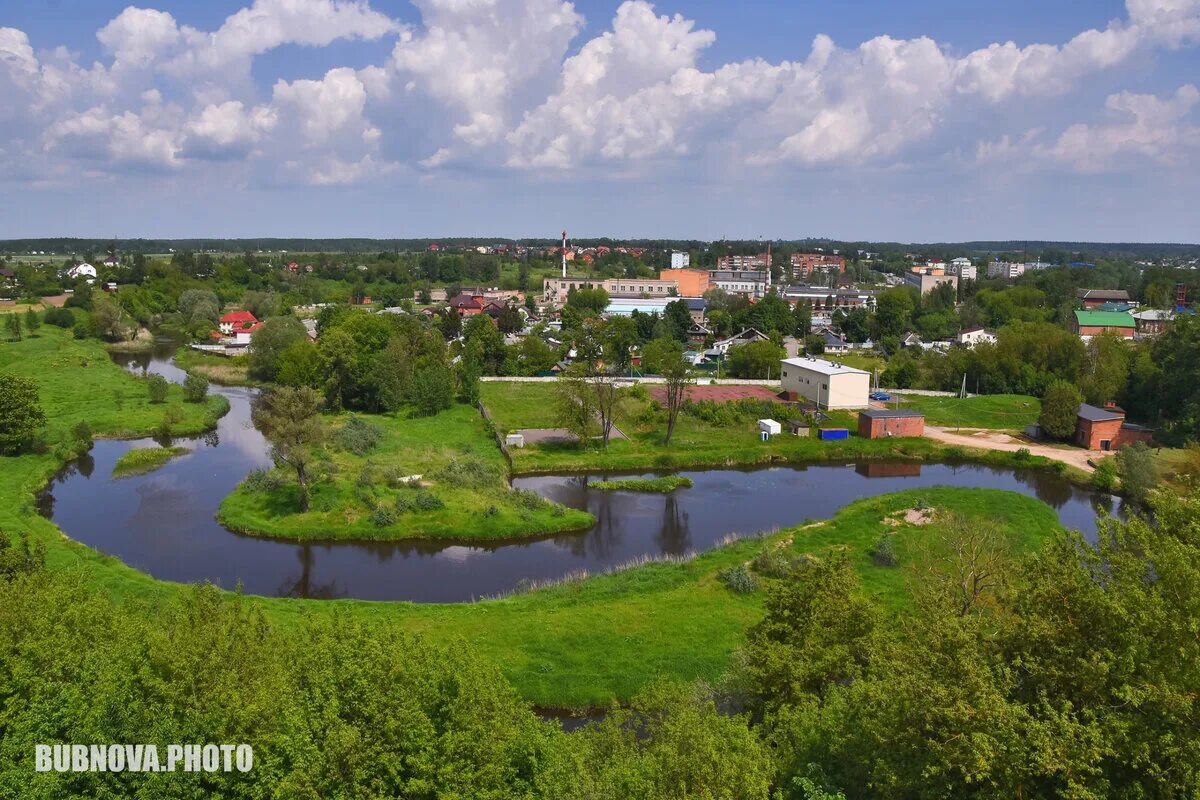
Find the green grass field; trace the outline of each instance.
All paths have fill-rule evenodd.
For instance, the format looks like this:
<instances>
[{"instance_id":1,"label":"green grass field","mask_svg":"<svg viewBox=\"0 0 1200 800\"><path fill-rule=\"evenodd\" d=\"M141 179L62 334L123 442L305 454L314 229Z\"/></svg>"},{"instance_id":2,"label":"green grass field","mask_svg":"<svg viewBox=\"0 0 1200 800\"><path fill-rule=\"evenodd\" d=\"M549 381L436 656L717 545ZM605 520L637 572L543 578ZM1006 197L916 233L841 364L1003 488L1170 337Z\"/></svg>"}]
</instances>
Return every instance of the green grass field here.
<instances>
[{"instance_id":1,"label":"green grass field","mask_svg":"<svg viewBox=\"0 0 1200 800\"><path fill-rule=\"evenodd\" d=\"M959 428L979 428L1018 431L1037 421L1042 405L1038 398L1021 395L982 395L961 399L954 397L930 397L914 395L904 395L905 401L903 406L924 413L928 424L940 427Z\"/></svg>"},{"instance_id":2,"label":"green grass field","mask_svg":"<svg viewBox=\"0 0 1200 800\"><path fill-rule=\"evenodd\" d=\"M226 386L256 386L260 384L248 376L249 360L247 355L228 357L210 354L184 347L180 349L175 357L175 364L185 370L199 374L215 384Z\"/></svg>"},{"instance_id":3,"label":"green grass field","mask_svg":"<svg viewBox=\"0 0 1200 800\"><path fill-rule=\"evenodd\" d=\"M113 477L125 477L152 471L159 468L173 458L188 452L188 448L178 447L151 447L133 449L123 454L114 465L112 473Z\"/></svg>"},{"instance_id":4,"label":"green grass field","mask_svg":"<svg viewBox=\"0 0 1200 800\"><path fill-rule=\"evenodd\" d=\"M317 482L312 489L310 511L298 514L298 490L293 475L277 470L284 484L270 491L253 491L244 483L222 503L219 518L229 528L247 533L297 539L503 539L585 529L595 521L590 514L547 502L526 492L514 492L507 484L507 465L479 412L470 406L458 405L433 417L409 417L399 414L361 416L380 430L382 437L372 452L359 456L340 449L331 441L319 450L316 472L331 470L333 477ZM433 496L441 505L437 508L416 508L420 498ZM423 488L408 487L405 480L418 475ZM344 424L346 415L331 421L334 427Z\"/></svg>"}]
</instances>

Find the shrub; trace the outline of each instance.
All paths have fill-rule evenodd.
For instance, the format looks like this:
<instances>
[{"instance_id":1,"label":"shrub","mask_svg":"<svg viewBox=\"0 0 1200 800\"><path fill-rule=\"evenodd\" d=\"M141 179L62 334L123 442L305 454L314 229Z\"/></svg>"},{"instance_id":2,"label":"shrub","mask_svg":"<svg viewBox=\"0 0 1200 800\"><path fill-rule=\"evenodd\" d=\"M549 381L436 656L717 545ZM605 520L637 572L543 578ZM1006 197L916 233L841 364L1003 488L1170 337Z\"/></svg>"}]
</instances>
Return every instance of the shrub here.
<instances>
[{"instance_id":1,"label":"shrub","mask_svg":"<svg viewBox=\"0 0 1200 800\"><path fill-rule=\"evenodd\" d=\"M1101 491L1107 492L1111 492L1115 490L1117 482L1117 465L1115 459L1110 457L1102 460L1098 462L1092 475L1092 483L1095 488Z\"/></svg>"},{"instance_id":2,"label":"shrub","mask_svg":"<svg viewBox=\"0 0 1200 800\"><path fill-rule=\"evenodd\" d=\"M402 493L397 499L395 506L397 512L402 513L413 511L431 511L444 508L444 502L430 491L423 489L418 489L410 494Z\"/></svg>"},{"instance_id":3,"label":"shrub","mask_svg":"<svg viewBox=\"0 0 1200 800\"><path fill-rule=\"evenodd\" d=\"M183 391L186 402L197 403L202 402L207 395L209 388L209 383L207 379L200 375L195 373L189 373L186 377L183 384Z\"/></svg>"},{"instance_id":4,"label":"shrub","mask_svg":"<svg viewBox=\"0 0 1200 800\"><path fill-rule=\"evenodd\" d=\"M72 431L72 436L74 440L81 442L90 442L93 436L93 432L89 423L85 421L80 421L73 426Z\"/></svg>"},{"instance_id":5,"label":"shrub","mask_svg":"<svg viewBox=\"0 0 1200 800\"><path fill-rule=\"evenodd\" d=\"M244 484L249 491L260 492L271 492L276 490L282 486L282 481L279 476L266 469L258 469L251 472L244 480Z\"/></svg>"},{"instance_id":6,"label":"shrub","mask_svg":"<svg viewBox=\"0 0 1200 800\"><path fill-rule=\"evenodd\" d=\"M52 308L47 310L44 316L44 321L46 324L65 329L71 328L76 324L75 316L71 310L67 308Z\"/></svg>"},{"instance_id":7,"label":"shrub","mask_svg":"<svg viewBox=\"0 0 1200 800\"><path fill-rule=\"evenodd\" d=\"M511 495L516 505L523 508L534 510L542 507L546 502L542 497L535 492L525 489L516 489L512 491Z\"/></svg>"},{"instance_id":8,"label":"shrub","mask_svg":"<svg viewBox=\"0 0 1200 800\"><path fill-rule=\"evenodd\" d=\"M150 376L147 380L147 385L149 397L151 403L160 404L166 401L169 385L165 377L156 374Z\"/></svg>"},{"instance_id":9,"label":"shrub","mask_svg":"<svg viewBox=\"0 0 1200 800\"><path fill-rule=\"evenodd\" d=\"M358 455L363 455L375 448L381 439L383 432L381 428L357 416L351 416L334 436L334 443L340 449Z\"/></svg>"},{"instance_id":10,"label":"shrub","mask_svg":"<svg viewBox=\"0 0 1200 800\"><path fill-rule=\"evenodd\" d=\"M373 467L369 460L362 465L356 481L356 486L363 488L371 486L374 482L373 477Z\"/></svg>"},{"instance_id":11,"label":"shrub","mask_svg":"<svg viewBox=\"0 0 1200 800\"><path fill-rule=\"evenodd\" d=\"M379 505L372 511L371 518L373 523L378 527L386 527L395 524L398 516L398 512L392 508L383 505Z\"/></svg>"},{"instance_id":12,"label":"shrub","mask_svg":"<svg viewBox=\"0 0 1200 800\"><path fill-rule=\"evenodd\" d=\"M719 580L730 590L739 594L753 593L758 587L758 581L754 574L743 564L722 569L718 574Z\"/></svg>"},{"instance_id":13,"label":"shrub","mask_svg":"<svg viewBox=\"0 0 1200 800\"><path fill-rule=\"evenodd\" d=\"M766 577L781 578L788 576L793 571L793 563L790 557L778 548L767 545L758 553L752 562L752 570Z\"/></svg>"},{"instance_id":14,"label":"shrub","mask_svg":"<svg viewBox=\"0 0 1200 800\"><path fill-rule=\"evenodd\" d=\"M875 564L882 567L896 567L899 563L899 557L894 545L894 539L893 534L885 532L875 542L870 551L870 555Z\"/></svg>"},{"instance_id":15,"label":"shrub","mask_svg":"<svg viewBox=\"0 0 1200 800\"><path fill-rule=\"evenodd\" d=\"M89 334L89 330L87 326L84 322L80 321L73 326L73 338L77 340L82 340L88 338Z\"/></svg>"},{"instance_id":16,"label":"shrub","mask_svg":"<svg viewBox=\"0 0 1200 800\"><path fill-rule=\"evenodd\" d=\"M1021 462L1027 462L1031 460L1032 456L1031 451L1027 448L1019 448L1014 455L1014 460Z\"/></svg>"},{"instance_id":17,"label":"shrub","mask_svg":"<svg viewBox=\"0 0 1200 800\"><path fill-rule=\"evenodd\" d=\"M466 456L452 459L447 465L432 473L432 477L447 484L469 488L481 488L493 485L501 478L499 470L477 457Z\"/></svg>"},{"instance_id":18,"label":"shrub","mask_svg":"<svg viewBox=\"0 0 1200 800\"><path fill-rule=\"evenodd\" d=\"M1153 453L1149 447L1143 443L1139 442L1120 449L1115 458L1117 472L1120 478L1122 491L1133 502L1143 504L1147 501L1149 494L1158 484L1160 477Z\"/></svg>"}]
</instances>

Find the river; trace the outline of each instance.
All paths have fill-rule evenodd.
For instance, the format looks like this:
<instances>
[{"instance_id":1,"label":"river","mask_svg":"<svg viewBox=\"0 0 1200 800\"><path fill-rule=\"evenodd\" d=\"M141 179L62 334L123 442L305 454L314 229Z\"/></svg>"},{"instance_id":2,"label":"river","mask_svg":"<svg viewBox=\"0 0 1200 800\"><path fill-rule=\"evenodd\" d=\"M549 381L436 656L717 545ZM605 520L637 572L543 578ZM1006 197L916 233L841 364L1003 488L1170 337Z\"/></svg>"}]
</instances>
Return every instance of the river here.
<instances>
[{"instance_id":1,"label":"river","mask_svg":"<svg viewBox=\"0 0 1200 800\"><path fill-rule=\"evenodd\" d=\"M590 511L598 520L589 531L524 541L475 544L436 542L362 542L298 543L231 533L214 520L220 503L249 471L269 465L266 442L249 423L253 389L212 387L230 401L230 411L211 434L174 441L191 451L152 473L114 480L111 475L116 460L129 449L154 444L150 439L131 441L99 440L87 456L67 466L41 497L41 510L69 536L159 579L184 582L209 581L229 589L241 584L247 593L274 596L439 602L460 602L503 593L530 581L550 580L583 570L596 573L645 557L682 555L710 548L731 533L752 533L830 517L853 500L904 489L939 485L1006 489L1042 499L1056 510L1064 525L1093 535L1097 509L1111 509L1115 501L1045 471L1000 469L975 465L867 463L685 471L695 485L668 495L594 491L590 481L631 475L575 474L515 478L514 486L531 489L566 505ZM184 373L169 361L170 346L150 354L116 354L115 359L130 370L156 372L178 382Z\"/></svg>"}]
</instances>

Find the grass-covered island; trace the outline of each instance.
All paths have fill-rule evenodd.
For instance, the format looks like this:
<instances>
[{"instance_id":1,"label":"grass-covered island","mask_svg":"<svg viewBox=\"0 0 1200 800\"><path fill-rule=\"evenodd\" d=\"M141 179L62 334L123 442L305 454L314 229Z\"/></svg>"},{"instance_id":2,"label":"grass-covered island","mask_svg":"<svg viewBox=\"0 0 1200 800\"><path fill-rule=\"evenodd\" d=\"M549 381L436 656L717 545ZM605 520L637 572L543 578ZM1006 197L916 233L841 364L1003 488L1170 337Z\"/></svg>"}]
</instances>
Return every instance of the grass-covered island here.
<instances>
[{"instance_id":1,"label":"grass-covered island","mask_svg":"<svg viewBox=\"0 0 1200 800\"><path fill-rule=\"evenodd\" d=\"M139 448L128 451L119 458L114 466L112 474L115 479L149 472L157 469L173 458L188 452L187 448L175 446L167 447L156 446L147 448Z\"/></svg>"},{"instance_id":2,"label":"grass-covered island","mask_svg":"<svg viewBox=\"0 0 1200 800\"><path fill-rule=\"evenodd\" d=\"M590 514L553 503L528 490L514 490L508 485L506 463L478 410L461 403L430 418L401 413L381 415L341 415L326 419L332 431L326 441L314 447L310 509L299 512L299 489L294 476L283 469L252 473L222 504L218 516L224 526L246 534L309 540L388 540L397 539L500 540L586 529L595 521Z\"/></svg>"},{"instance_id":3,"label":"grass-covered island","mask_svg":"<svg viewBox=\"0 0 1200 800\"><path fill-rule=\"evenodd\" d=\"M603 491L626 491L667 494L681 488L688 488L693 486L693 481L689 478L682 476L664 476L659 478L645 479L625 479L593 482L589 483L590 488Z\"/></svg>"}]
</instances>

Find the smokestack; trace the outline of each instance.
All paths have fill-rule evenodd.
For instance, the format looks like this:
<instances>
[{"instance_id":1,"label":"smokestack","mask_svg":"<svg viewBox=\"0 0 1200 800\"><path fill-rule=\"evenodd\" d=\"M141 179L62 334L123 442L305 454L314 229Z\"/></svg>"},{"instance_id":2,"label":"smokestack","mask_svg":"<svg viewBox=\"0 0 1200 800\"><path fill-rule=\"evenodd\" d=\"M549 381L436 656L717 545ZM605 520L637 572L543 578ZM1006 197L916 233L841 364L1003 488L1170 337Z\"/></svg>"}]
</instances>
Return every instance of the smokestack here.
<instances>
[{"instance_id":1,"label":"smokestack","mask_svg":"<svg viewBox=\"0 0 1200 800\"><path fill-rule=\"evenodd\" d=\"M561 259L562 278L567 278L567 261L566 257L567 239L567 233L564 227L562 234Z\"/></svg>"}]
</instances>

